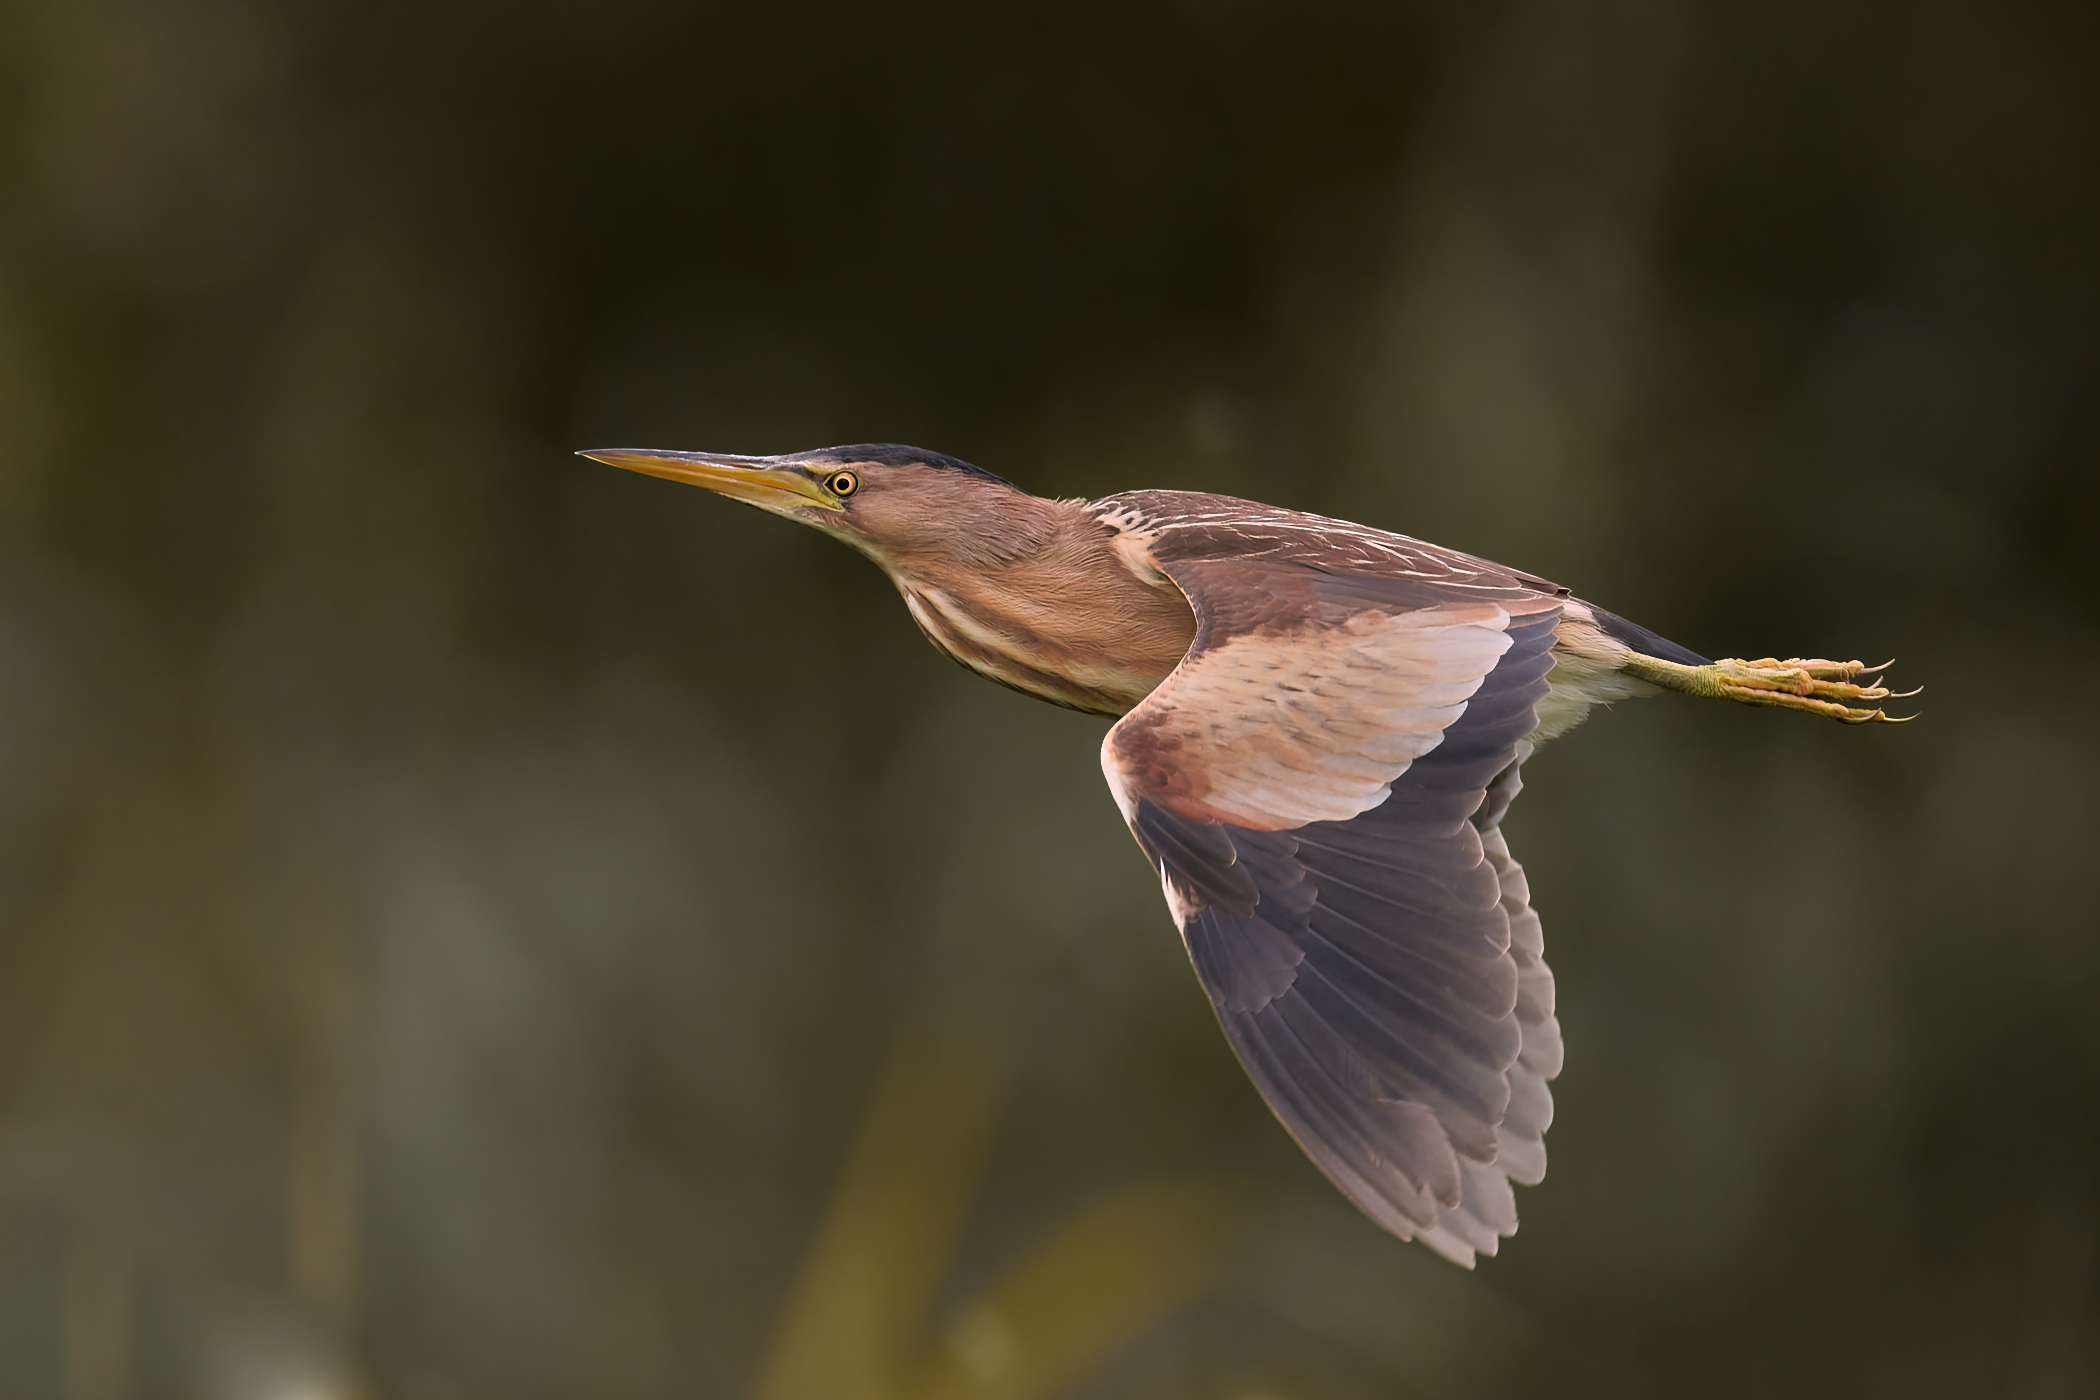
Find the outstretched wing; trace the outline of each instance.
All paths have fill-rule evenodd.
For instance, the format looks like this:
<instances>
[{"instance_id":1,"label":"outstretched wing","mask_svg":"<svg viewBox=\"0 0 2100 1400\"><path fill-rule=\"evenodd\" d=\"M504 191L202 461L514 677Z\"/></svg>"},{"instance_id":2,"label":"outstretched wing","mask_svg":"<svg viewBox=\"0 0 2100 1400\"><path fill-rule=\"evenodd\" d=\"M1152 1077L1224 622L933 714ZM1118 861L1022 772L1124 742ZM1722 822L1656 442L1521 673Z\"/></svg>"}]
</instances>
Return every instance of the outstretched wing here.
<instances>
[{"instance_id":1,"label":"outstretched wing","mask_svg":"<svg viewBox=\"0 0 2100 1400\"><path fill-rule=\"evenodd\" d=\"M1162 559L1158 566L1189 596L1199 624L1194 646L1174 674L1112 729L1103 746L1104 771L1136 838L1152 860L1228 1039L1273 1111L1332 1180L1379 1224L1467 1266L1517 1227L1510 1183L1539 1181L1561 1045L1537 921L1499 829L1546 684L1561 598L1522 581L1465 590L1404 577L1335 574L1298 560Z\"/></svg>"}]
</instances>

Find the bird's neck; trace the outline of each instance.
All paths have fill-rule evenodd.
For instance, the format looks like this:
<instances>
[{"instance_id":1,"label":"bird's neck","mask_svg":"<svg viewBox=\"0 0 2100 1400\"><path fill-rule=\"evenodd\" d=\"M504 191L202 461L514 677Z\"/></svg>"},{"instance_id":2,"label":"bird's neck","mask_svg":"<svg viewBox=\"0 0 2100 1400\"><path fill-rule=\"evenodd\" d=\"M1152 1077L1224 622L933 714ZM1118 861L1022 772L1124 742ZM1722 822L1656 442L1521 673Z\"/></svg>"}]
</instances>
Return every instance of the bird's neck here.
<instances>
[{"instance_id":1,"label":"bird's neck","mask_svg":"<svg viewBox=\"0 0 2100 1400\"><path fill-rule=\"evenodd\" d=\"M1122 714L1144 698L1178 664L1193 639L1196 624L1186 599L1169 581L1141 578L1112 546L1112 535L1082 502L1026 498L1026 508L1003 501L996 529L953 531L962 545L908 571L888 565L915 619L938 650L994 681L1060 705L1093 713Z\"/></svg>"}]
</instances>

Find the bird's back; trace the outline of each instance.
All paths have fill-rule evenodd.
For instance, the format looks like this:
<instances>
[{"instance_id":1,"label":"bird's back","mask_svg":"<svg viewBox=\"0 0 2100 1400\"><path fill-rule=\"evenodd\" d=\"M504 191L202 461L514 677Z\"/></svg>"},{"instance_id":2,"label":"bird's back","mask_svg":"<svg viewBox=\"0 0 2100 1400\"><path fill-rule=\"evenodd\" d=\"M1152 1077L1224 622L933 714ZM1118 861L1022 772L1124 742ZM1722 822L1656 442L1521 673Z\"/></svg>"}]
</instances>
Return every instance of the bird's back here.
<instances>
[{"instance_id":1,"label":"bird's back","mask_svg":"<svg viewBox=\"0 0 2100 1400\"><path fill-rule=\"evenodd\" d=\"M1415 580L1430 588L1480 598L1566 596L1567 590L1547 580L1455 550L1364 525L1220 495L1170 490L1136 490L1102 498L1087 507L1096 518L1162 563L1210 558L1228 558L1313 568L1326 573L1393 580Z\"/></svg>"}]
</instances>

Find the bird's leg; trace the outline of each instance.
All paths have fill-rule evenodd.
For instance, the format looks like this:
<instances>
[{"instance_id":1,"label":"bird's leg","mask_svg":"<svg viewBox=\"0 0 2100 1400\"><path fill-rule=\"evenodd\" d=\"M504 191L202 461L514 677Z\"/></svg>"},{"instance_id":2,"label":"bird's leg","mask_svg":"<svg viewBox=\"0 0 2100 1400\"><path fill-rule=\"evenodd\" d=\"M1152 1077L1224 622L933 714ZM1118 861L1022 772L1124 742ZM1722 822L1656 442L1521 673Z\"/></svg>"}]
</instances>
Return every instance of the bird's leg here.
<instances>
[{"instance_id":1,"label":"bird's leg","mask_svg":"<svg viewBox=\"0 0 2100 1400\"><path fill-rule=\"evenodd\" d=\"M1897 719L1886 715L1878 703L1918 692L1893 692L1878 682L1879 675L1890 663L1869 667L1858 661L1836 662L1819 659L1726 659L1700 666L1683 665L1635 653L1621 668L1626 674L1670 690L1703 697L1800 710L1851 723L1900 723L1913 716Z\"/></svg>"}]
</instances>

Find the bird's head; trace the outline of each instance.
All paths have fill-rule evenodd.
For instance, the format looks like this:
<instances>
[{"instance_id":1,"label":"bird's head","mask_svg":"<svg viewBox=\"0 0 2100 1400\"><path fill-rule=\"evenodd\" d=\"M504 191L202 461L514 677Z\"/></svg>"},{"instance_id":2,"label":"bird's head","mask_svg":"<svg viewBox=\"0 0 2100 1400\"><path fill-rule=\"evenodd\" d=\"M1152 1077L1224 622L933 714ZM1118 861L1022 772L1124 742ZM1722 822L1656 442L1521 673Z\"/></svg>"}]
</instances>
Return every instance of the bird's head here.
<instances>
[{"instance_id":1,"label":"bird's head","mask_svg":"<svg viewBox=\"0 0 2100 1400\"><path fill-rule=\"evenodd\" d=\"M814 527L854 545L894 574L910 574L919 561L964 550L1024 547L1034 513L1025 508L1036 500L996 475L944 454L898 444L855 444L772 457L625 449L584 451L580 455L636 472L692 484Z\"/></svg>"}]
</instances>

